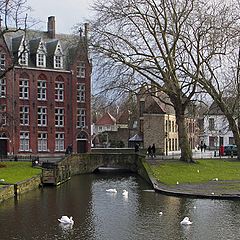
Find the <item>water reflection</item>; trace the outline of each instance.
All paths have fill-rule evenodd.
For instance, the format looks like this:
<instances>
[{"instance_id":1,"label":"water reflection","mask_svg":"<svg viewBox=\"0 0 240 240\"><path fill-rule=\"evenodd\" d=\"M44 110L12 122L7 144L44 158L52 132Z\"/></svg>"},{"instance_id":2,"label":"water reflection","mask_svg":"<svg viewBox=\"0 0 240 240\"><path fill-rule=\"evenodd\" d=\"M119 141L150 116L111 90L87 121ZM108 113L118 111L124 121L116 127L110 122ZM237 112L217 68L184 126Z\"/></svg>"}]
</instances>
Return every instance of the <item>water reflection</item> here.
<instances>
[{"instance_id":1,"label":"water reflection","mask_svg":"<svg viewBox=\"0 0 240 240\"><path fill-rule=\"evenodd\" d=\"M228 201L180 198L165 196L154 192L144 180L137 176L122 173L118 174L114 172L101 174L76 176L66 183L56 188L46 188L22 195L18 201L10 200L3 203L0 206L1 239L15 239L19 240L38 239L44 240L63 239L106 240L126 240L133 239L144 240L148 239L155 240L159 239L180 240L204 240L219 239L223 240L228 239L239 239L240 209L239 201ZM74 221L74 225L70 226L60 225L58 220L62 215L73 216ZM182 226L180 223L185 216L189 217L193 224L189 226ZM107 193L105 189L116 188L118 192L115 194ZM128 192L128 197L123 196L122 192L125 188Z\"/></svg>"}]
</instances>

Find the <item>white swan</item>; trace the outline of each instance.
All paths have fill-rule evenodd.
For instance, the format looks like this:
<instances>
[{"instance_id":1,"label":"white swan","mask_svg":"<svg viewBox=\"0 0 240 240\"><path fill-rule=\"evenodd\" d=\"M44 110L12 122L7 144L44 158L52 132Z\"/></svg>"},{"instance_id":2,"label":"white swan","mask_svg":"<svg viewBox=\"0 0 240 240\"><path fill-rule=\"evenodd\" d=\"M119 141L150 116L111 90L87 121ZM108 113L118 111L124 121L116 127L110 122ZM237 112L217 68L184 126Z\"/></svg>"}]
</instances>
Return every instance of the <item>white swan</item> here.
<instances>
[{"instance_id":1,"label":"white swan","mask_svg":"<svg viewBox=\"0 0 240 240\"><path fill-rule=\"evenodd\" d=\"M183 225L191 225L192 223L189 219L189 217L185 217L180 223Z\"/></svg>"},{"instance_id":2,"label":"white swan","mask_svg":"<svg viewBox=\"0 0 240 240\"><path fill-rule=\"evenodd\" d=\"M107 189L106 192L113 193L117 193L117 190L115 189Z\"/></svg>"},{"instance_id":3,"label":"white swan","mask_svg":"<svg viewBox=\"0 0 240 240\"><path fill-rule=\"evenodd\" d=\"M122 194L124 197L128 197L128 191L124 189Z\"/></svg>"},{"instance_id":4,"label":"white swan","mask_svg":"<svg viewBox=\"0 0 240 240\"><path fill-rule=\"evenodd\" d=\"M74 222L72 216L70 218L67 216L62 216L60 220L59 218L58 221L64 224L73 224Z\"/></svg>"}]
</instances>

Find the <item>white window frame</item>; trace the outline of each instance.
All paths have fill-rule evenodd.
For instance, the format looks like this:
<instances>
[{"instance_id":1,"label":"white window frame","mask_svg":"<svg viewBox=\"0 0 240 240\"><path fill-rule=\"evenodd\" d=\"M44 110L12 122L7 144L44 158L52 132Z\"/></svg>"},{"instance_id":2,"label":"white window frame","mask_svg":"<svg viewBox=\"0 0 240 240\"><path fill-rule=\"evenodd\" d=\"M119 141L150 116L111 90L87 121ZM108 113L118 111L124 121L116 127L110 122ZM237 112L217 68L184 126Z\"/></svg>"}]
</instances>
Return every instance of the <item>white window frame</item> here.
<instances>
[{"instance_id":1,"label":"white window frame","mask_svg":"<svg viewBox=\"0 0 240 240\"><path fill-rule=\"evenodd\" d=\"M64 83L62 82L55 82L55 101L62 102L64 101Z\"/></svg>"},{"instance_id":2,"label":"white window frame","mask_svg":"<svg viewBox=\"0 0 240 240\"><path fill-rule=\"evenodd\" d=\"M47 85L46 80L38 80L37 83L38 86L36 87L38 88L37 99L42 101L46 101L47 99Z\"/></svg>"},{"instance_id":3,"label":"white window frame","mask_svg":"<svg viewBox=\"0 0 240 240\"><path fill-rule=\"evenodd\" d=\"M84 108L78 108L77 111L77 128L81 128L86 126L86 109Z\"/></svg>"},{"instance_id":4,"label":"white window frame","mask_svg":"<svg viewBox=\"0 0 240 240\"><path fill-rule=\"evenodd\" d=\"M54 58L54 68L58 69L62 69L63 67L63 56L61 55L55 55Z\"/></svg>"},{"instance_id":5,"label":"white window frame","mask_svg":"<svg viewBox=\"0 0 240 240\"><path fill-rule=\"evenodd\" d=\"M77 86L77 102L82 102L82 103L86 101L86 87L84 83L78 83Z\"/></svg>"},{"instance_id":6,"label":"white window frame","mask_svg":"<svg viewBox=\"0 0 240 240\"><path fill-rule=\"evenodd\" d=\"M60 132L56 132L55 137L55 151L64 151L64 133Z\"/></svg>"},{"instance_id":7,"label":"white window frame","mask_svg":"<svg viewBox=\"0 0 240 240\"><path fill-rule=\"evenodd\" d=\"M27 151L31 150L29 148L30 140L30 136L29 132L20 132L20 149L18 150L23 151Z\"/></svg>"},{"instance_id":8,"label":"white window frame","mask_svg":"<svg viewBox=\"0 0 240 240\"><path fill-rule=\"evenodd\" d=\"M40 152L44 152L48 151L48 136L47 132L39 132L38 135L38 151Z\"/></svg>"},{"instance_id":9,"label":"white window frame","mask_svg":"<svg viewBox=\"0 0 240 240\"><path fill-rule=\"evenodd\" d=\"M58 127L64 127L64 108L55 108L55 126Z\"/></svg>"},{"instance_id":10,"label":"white window frame","mask_svg":"<svg viewBox=\"0 0 240 240\"><path fill-rule=\"evenodd\" d=\"M0 98L6 98L6 78L1 78L0 81Z\"/></svg>"},{"instance_id":11,"label":"white window frame","mask_svg":"<svg viewBox=\"0 0 240 240\"><path fill-rule=\"evenodd\" d=\"M37 58L36 56L37 65L36 63L37 67L46 67L46 55L42 52L38 53L37 54Z\"/></svg>"},{"instance_id":12,"label":"white window frame","mask_svg":"<svg viewBox=\"0 0 240 240\"><path fill-rule=\"evenodd\" d=\"M19 84L19 98L22 99L29 99L29 80L27 79L20 79Z\"/></svg>"},{"instance_id":13,"label":"white window frame","mask_svg":"<svg viewBox=\"0 0 240 240\"><path fill-rule=\"evenodd\" d=\"M4 70L5 69L6 61L6 54L4 53L0 53L0 70Z\"/></svg>"},{"instance_id":14,"label":"white window frame","mask_svg":"<svg viewBox=\"0 0 240 240\"><path fill-rule=\"evenodd\" d=\"M86 76L86 66L85 62L81 61L83 62L80 62L78 67L77 68L77 77L81 78L85 78Z\"/></svg>"},{"instance_id":15,"label":"white window frame","mask_svg":"<svg viewBox=\"0 0 240 240\"><path fill-rule=\"evenodd\" d=\"M27 66L28 64L28 53L26 49L24 52L19 52L18 57L19 57L18 61L21 66Z\"/></svg>"},{"instance_id":16,"label":"white window frame","mask_svg":"<svg viewBox=\"0 0 240 240\"><path fill-rule=\"evenodd\" d=\"M38 109L38 126L47 126L47 107L43 106L39 106Z\"/></svg>"},{"instance_id":17,"label":"white window frame","mask_svg":"<svg viewBox=\"0 0 240 240\"><path fill-rule=\"evenodd\" d=\"M19 109L20 121L20 125L23 126L28 126L29 124L29 106L20 106Z\"/></svg>"}]
</instances>

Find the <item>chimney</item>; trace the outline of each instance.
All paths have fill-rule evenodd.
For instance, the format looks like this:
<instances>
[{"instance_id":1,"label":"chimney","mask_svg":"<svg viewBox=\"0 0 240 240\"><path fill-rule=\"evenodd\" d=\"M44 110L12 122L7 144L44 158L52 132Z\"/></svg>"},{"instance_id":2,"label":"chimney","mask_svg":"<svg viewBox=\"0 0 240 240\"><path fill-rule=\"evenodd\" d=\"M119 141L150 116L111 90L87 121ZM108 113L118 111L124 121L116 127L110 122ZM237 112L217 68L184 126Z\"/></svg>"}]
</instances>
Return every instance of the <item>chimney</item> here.
<instances>
[{"instance_id":1,"label":"chimney","mask_svg":"<svg viewBox=\"0 0 240 240\"><path fill-rule=\"evenodd\" d=\"M55 16L49 16L48 19L48 30L47 28L48 37L54 39L55 37Z\"/></svg>"},{"instance_id":2,"label":"chimney","mask_svg":"<svg viewBox=\"0 0 240 240\"><path fill-rule=\"evenodd\" d=\"M88 40L88 36L89 24L88 23L84 23L84 31L85 39L86 43Z\"/></svg>"}]
</instances>

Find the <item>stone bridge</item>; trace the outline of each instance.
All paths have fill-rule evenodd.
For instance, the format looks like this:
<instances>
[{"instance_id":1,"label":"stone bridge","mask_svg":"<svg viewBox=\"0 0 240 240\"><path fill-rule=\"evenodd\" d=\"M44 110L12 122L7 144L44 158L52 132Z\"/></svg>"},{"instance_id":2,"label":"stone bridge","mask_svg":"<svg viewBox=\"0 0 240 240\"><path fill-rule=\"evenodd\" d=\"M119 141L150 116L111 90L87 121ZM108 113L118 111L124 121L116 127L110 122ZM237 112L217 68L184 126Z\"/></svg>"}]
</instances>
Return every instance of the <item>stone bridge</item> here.
<instances>
[{"instance_id":1,"label":"stone bridge","mask_svg":"<svg viewBox=\"0 0 240 240\"><path fill-rule=\"evenodd\" d=\"M93 172L100 167L107 167L124 169L129 170L133 172L138 172L139 155L135 154L123 153L89 153L91 154L81 155L75 155L69 156L66 160L70 165L71 166L71 170L73 174L84 173L91 173Z\"/></svg>"},{"instance_id":2,"label":"stone bridge","mask_svg":"<svg viewBox=\"0 0 240 240\"><path fill-rule=\"evenodd\" d=\"M99 153L101 152L90 152L92 153L80 154L74 154L66 156L63 160L53 164L43 166L42 183L46 184L50 183L56 185L61 183L69 179L73 175L88 173L92 173L100 167L107 167L125 169L135 173L139 173L141 175L146 175L146 172L143 163L145 156L140 154L137 154L133 152L127 152L123 153L109 152L110 153L105 152Z\"/></svg>"}]
</instances>

